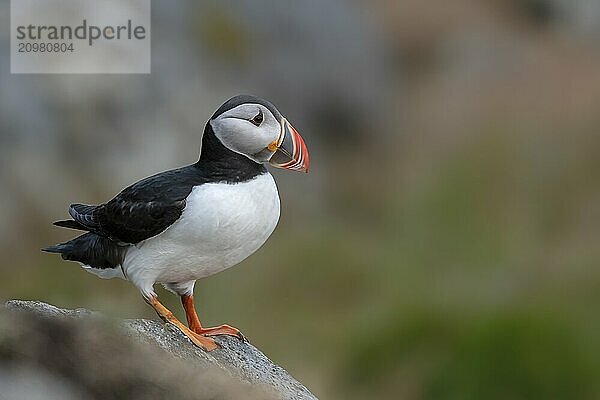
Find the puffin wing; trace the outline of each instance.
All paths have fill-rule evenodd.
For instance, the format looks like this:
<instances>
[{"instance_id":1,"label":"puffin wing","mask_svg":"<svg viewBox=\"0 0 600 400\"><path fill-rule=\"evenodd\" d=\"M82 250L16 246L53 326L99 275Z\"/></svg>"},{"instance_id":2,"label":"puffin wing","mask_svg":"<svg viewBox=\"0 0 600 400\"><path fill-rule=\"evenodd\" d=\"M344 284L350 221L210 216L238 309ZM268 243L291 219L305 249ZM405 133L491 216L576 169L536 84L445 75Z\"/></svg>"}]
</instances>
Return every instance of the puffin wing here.
<instances>
[{"instance_id":1,"label":"puffin wing","mask_svg":"<svg viewBox=\"0 0 600 400\"><path fill-rule=\"evenodd\" d=\"M69 213L73 219L74 223L72 227L81 226L89 231L108 238L116 242L126 244L135 244L159 234L180 218L186 205L186 199L195 185L203 183L191 180L188 171L180 169L161 173L142 180L125 189L107 203L96 206L74 204L70 206Z\"/></svg>"}]
</instances>

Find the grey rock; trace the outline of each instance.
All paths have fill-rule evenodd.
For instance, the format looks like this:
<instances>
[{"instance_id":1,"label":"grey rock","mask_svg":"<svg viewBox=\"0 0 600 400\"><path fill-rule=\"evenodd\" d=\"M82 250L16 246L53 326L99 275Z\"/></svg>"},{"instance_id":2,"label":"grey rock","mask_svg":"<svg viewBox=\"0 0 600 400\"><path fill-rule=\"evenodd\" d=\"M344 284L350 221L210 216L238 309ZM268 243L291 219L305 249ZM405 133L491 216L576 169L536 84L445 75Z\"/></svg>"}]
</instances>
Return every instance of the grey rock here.
<instances>
[{"instance_id":1,"label":"grey rock","mask_svg":"<svg viewBox=\"0 0 600 400\"><path fill-rule=\"evenodd\" d=\"M116 397L136 398L131 395L132 386L139 390L137 381L156 383L159 395L146 393L138 398L161 398L159 390L166 390L171 398L232 398L298 400L317 399L309 390L249 343L233 337L222 336L215 338L221 348L208 353L193 345L181 332L171 325L152 320L138 319L119 321L115 324L99 313L84 309L67 310L37 301L10 300L5 305L6 309L25 318L33 318L35 326L31 327L28 319L23 326L10 320L6 322L6 315L0 319L0 348L10 348L12 336L21 340L32 331L37 335L26 342L30 343L43 342L39 347L44 348L44 335L66 337L56 332L67 332L69 337L65 339L65 349L59 342L55 349L59 354L46 361L32 345L30 356L26 357L27 365L19 365L19 370L26 371L32 370L41 371L47 363L53 367L41 376L51 375L67 381L67 387L71 392L86 391L96 393L105 387L115 384L111 374L118 374L120 383L129 373L135 385L128 381L123 390L129 395ZM75 352L78 358L73 369L69 366L59 367L64 358L71 357ZM126 374L114 370L133 359L140 362L132 366L128 364ZM91 384L80 384L88 379L79 369L93 370ZM98 370L108 375L104 384L97 388ZM5 366L3 358L14 360L14 354L5 355L0 352L0 373ZM7 333L6 326L19 326L17 333ZM175 393L183 384L189 393ZM85 367L87 358L93 360L90 367ZM100 347L106 360L98 357ZM35 363L31 364L31 358L40 358ZM105 390L98 398L107 396ZM57 339L51 338L48 342L53 343ZM190 377L195 383L190 387ZM70 380L83 387L74 386ZM201 389L193 389L196 383ZM111 388L117 391L118 385Z\"/></svg>"},{"instance_id":2,"label":"grey rock","mask_svg":"<svg viewBox=\"0 0 600 400\"><path fill-rule=\"evenodd\" d=\"M95 316L100 316L100 314L86 309L80 308L72 310L64 309L39 301L15 300L10 300L5 303L5 307L9 310L18 311L27 311L42 317L70 317Z\"/></svg>"}]
</instances>

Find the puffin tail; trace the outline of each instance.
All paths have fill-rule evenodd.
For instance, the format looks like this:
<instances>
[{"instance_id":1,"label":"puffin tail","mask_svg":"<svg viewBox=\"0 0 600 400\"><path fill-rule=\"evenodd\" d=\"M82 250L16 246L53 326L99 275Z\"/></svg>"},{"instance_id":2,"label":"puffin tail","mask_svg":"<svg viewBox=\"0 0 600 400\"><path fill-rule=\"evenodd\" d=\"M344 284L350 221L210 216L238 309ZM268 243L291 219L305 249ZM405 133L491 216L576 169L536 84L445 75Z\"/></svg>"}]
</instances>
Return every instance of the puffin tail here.
<instances>
[{"instance_id":1,"label":"puffin tail","mask_svg":"<svg viewBox=\"0 0 600 400\"><path fill-rule=\"evenodd\" d=\"M119 267L122 263L128 246L122 246L105 237L100 236L96 234L88 232L71 240L41 249L44 252L60 254L64 260L80 262L82 264L91 266L98 269L115 268Z\"/></svg>"},{"instance_id":2,"label":"puffin tail","mask_svg":"<svg viewBox=\"0 0 600 400\"><path fill-rule=\"evenodd\" d=\"M64 243L61 243L54 245L41 249L41 251L51 253L60 254L64 260L68 255L72 250L72 246L69 241Z\"/></svg>"}]
</instances>

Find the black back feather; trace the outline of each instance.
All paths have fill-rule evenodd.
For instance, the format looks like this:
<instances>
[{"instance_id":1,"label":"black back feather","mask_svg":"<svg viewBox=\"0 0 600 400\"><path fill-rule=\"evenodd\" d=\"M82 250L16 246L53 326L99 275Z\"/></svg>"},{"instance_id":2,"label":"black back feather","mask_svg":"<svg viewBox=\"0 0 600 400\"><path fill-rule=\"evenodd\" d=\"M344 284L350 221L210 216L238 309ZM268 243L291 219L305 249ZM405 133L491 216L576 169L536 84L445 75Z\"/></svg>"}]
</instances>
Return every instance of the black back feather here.
<instances>
[{"instance_id":1,"label":"black back feather","mask_svg":"<svg viewBox=\"0 0 600 400\"><path fill-rule=\"evenodd\" d=\"M53 222L53 225L66 228L81 230L87 231L88 229L84 226L77 222L73 220L60 220L62 221L57 221Z\"/></svg>"},{"instance_id":2,"label":"black back feather","mask_svg":"<svg viewBox=\"0 0 600 400\"><path fill-rule=\"evenodd\" d=\"M127 246L138 243L161 233L180 218L186 205L186 199L194 187L207 183L235 183L247 181L267 172L264 165L256 163L247 157L229 150L217 138L208 122L203 135L201 157L196 164L160 173L144 179L126 188L111 200L101 205L72 204L68 211L73 220L54 222L57 226L74 229L85 230L89 232L68 242L43 249L48 252L60 253L64 259L81 262L96 268L115 268L122 262Z\"/></svg>"}]
</instances>

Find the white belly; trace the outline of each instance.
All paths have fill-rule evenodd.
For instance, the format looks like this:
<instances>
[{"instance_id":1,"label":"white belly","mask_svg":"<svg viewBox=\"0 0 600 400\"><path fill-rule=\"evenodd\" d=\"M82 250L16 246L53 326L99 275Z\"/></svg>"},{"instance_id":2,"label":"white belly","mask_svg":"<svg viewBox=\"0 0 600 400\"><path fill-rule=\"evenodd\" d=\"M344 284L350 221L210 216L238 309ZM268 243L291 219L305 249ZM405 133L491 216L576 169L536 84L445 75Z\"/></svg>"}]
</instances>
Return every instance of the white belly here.
<instances>
[{"instance_id":1,"label":"white belly","mask_svg":"<svg viewBox=\"0 0 600 400\"><path fill-rule=\"evenodd\" d=\"M165 231L158 235L130 248L125 257L123 267L127 278L143 291L149 290L154 283L177 283L191 281L215 274L239 263L261 247L276 227L280 213L280 204L276 185L272 176L268 172L246 182L234 184L205 184L194 188L187 199L186 206L181 217Z\"/></svg>"}]
</instances>

